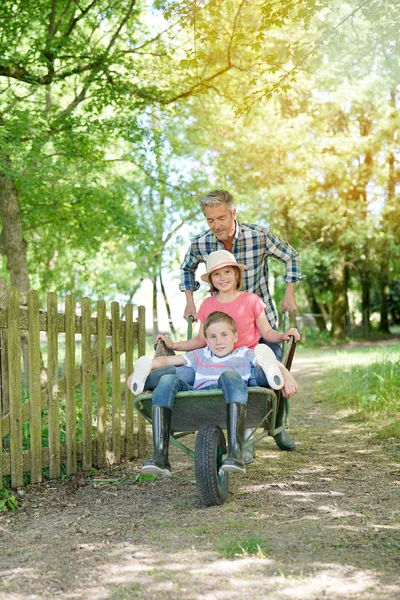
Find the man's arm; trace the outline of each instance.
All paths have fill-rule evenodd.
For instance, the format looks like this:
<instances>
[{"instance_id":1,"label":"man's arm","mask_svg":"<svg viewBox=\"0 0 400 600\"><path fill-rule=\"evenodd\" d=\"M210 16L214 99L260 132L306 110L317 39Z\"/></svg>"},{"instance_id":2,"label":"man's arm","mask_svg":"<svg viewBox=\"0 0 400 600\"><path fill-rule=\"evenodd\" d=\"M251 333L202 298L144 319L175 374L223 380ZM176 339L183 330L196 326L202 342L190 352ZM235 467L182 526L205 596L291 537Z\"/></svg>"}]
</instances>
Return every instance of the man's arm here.
<instances>
[{"instance_id":1,"label":"man's arm","mask_svg":"<svg viewBox=\"0 0 400 600\"><path fill-rule=\"evenodd\" d=\"M186 306L184 312L184 319L188 320L189 316L193 316L195 321L197 321L196 316L197 309L196 308L194 301L193 294L193 290L185 290L186 300Z\"/></svg>"},{"instance_id":2,"label":"man's arm","mask_svg":"<svg viewBox=\"0 0 400 600\"><path fill-rule=\"evenodd\" d=\"M284 297L282 303L282 314L289 308L290 314L297 310L297 304L295 298L295 283L305 278L300 272L300 260L298 252L287 242L281 238L274 235L269 231L267 237L267 250L269 255L272 256L285 264L286 270L286 278L287 285Z\"/></svg>"},{"instance_id":3,"label":"man's arm","mask_svg":"<svg viewBox=\"0 0 400 600\"><path fill-rule=\"evenodd\" d=\"M194 302L193 293L201 286L195 279L195 272L201 260L199 256L194 252L192 244L186 254L181 266L180 285L180 290L185 292L186 298L186 306L184 312L184 317L187 321L190 315L196 316L196 307Z\"/></svg>"},{"instance_id":4,"label":"man's arm","mask_svg":"<svg viewBox=\"0 0 400 600\"><path fill-rule=\"evenodd\" d=\"M295 283L288 282L287 285L284 297L282 303L282 314L288 309L290 315L293 312L297 311L297 304L295 298Z\"/></svg>"}]
</instances>

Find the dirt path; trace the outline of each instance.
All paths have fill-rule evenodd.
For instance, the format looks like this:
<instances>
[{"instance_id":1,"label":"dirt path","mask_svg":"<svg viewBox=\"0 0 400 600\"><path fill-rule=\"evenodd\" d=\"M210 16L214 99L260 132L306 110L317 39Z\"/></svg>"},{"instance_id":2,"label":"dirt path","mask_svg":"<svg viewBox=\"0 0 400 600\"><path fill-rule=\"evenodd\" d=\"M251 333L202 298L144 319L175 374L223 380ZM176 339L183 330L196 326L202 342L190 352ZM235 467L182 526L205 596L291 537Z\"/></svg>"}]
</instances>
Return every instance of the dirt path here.
<instances>
[{"instance_id":1,"label":"dirt path","mask_svg":"<svg viewBox=\"0 0 400 600\"><path fill-rule=\"evenodd\" d=\"M381 446L372 443L365 431L333 408L320 403L311 388L322 375L327 363L308 360L300 355L296 358L294 369L301 383L301 392L292 404L292 434L298 445L296 452L280 452L269 437L259 443L256 461L248 468L246 476L232 477L228 501L221 507L201 508L198 501L191 463L179 452L172 450L173 471L182 478L139 484L133 481L140 468L140 463L124 465L102 475L112 479L125 478L118 486L94 484L80 477L58 483L44 484L28 490L19 498L23 507L17 515L0 515L0 599L15 600L51 599L142 599L229 600L235 599L314 600L400 598L399 564L400 554L400 455L395 443ZM250 550L259 544L258 557Z\"/></svg>"}]
</instances>

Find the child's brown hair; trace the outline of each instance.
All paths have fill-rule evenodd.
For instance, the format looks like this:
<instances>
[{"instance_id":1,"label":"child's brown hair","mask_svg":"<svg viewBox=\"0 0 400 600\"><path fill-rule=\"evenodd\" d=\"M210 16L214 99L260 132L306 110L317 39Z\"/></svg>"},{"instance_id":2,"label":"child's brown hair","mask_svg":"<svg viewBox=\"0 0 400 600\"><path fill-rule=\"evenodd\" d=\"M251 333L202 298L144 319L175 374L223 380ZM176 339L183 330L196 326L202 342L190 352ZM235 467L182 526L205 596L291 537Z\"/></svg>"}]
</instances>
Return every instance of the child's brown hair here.
<instances>
[{"instance_id":1,"label":"child's brown hair","mask_svg":"<svg viewBox=\"0 0 400 600\"><path fill-rule=\"evenodd\" d=\"M234 319L227 314L223 312L219 311L214 311L209 315L205 321L203 329L203 334L207 339L207 331L210 325L221 322L226 324L232 331L233 333L237 333L237 328Z\"/></svg>"}]
</instances>

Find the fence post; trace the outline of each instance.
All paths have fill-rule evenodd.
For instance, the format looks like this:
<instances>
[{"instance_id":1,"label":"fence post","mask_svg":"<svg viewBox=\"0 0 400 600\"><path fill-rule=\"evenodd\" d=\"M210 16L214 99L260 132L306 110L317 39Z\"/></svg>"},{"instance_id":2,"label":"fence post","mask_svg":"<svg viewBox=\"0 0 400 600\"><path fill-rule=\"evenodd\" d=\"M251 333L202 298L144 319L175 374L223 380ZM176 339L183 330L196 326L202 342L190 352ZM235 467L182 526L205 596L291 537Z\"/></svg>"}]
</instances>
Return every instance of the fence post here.
<instances>
[{"instance_id":1,"label":"fence post","mask_svg":"<svg viewBox=\"0 0 400 600\"><path fill-rule=\"evenodd\" d=\"M66 399L66 438L67 460L67 474L73 474L77 472L76 423L76 405L75 382L75 298L71 295L67 295L65 299L65 377Z\"/></svg>"},{"instance_id":2,"label":"fence post","mask_svg":"<svg viewBox=\"0 0 400 600\"><path fill-rule=\"evenodd\" d=\"M29 388L30 410L30 446L31 468L31 483L37 483L42 481L42 444L41 419L40 368L41 370L40 350L40 336L39 313L39 298L37 290L30 290L27 295L28 313L28 346L29 368Z\"/></svg>"},{"instance_id":3,"label":"fence post","mask_svg":"<svg viewBox=\"0 0 400 600\"><path fill-rule=\"evenodd\" d=\"M133 304L127 304L125 308L125 384L128 377L133 371ZM134 456L135 447L134 440L134 406L133 393L125 386L125 402L126 424L126 455L128 459L132 459Z\"/></svg>"},{"instance_id":4,"label":"fence post","mask_svg":"<svg viewBox=\"0 0 400 600\"><path fill-rule=\"evenodd\" d=\"M98 369L98 376L97 429L97 446L98 450L97 457L97 465L102 468L106 463L106 413L107 409L106 400L106 304L104 300L99 300L97 304L97 313Z\"/></svg>"},{"instance_id":5,"label":"fence post","mask_svg":"<svg viewBox=\"0 0 400 600\"><path fill-rule=\"evenodd\" d=\"M146 339L145 316L145 306L138 306L138 357L144 355L146 350ZM138 457L144 457L146 450L146 421L144 417L139 414L138 417Z\"/></svg>"},{"instance_id":6,"label":"fence post","mask_svg":"<svg viewBox=\"0 0 400 600\"><path fill-rule=\"evenodd\" d=\"M57 326L58 304L58 298L56 292L49 292L47 295L47 336L48 346L47 351L48 355L47 364L47 379L48 383L47 390L48 416L48 435L49 457L49 475L51 480L60 477L60 436L59 431L58 370L58 335Z\"/></svg>"},{"instance_id":7,"label":"fence post","mask_svg":"<svg viewBox=\"0 0 400 600\"><path fill-rule=\"evenodd\" d=\"M87 470L91 468L92 464L92 368L91 345L91 304L90 299L86 297L82 299L81 308L82 334L81 338L82 360L82 425L83 429L82 434L82 456L83 470Z\"/></svg>"},{"instance_id":8,"label":"fence post","mask_svg":"<svg viewBox=\"0 0 400 600\"><path fill-rule=\"evenodd\" d=\"M11 287L9 293L8 314L7 319L9 344L8 349L10 404L10 437L11 471L11 483L12 487L21 487L23 484L23 466L22 443L22 414L21 391L21 357L20 334L20 295L19 290L15 287Z\"/></svg>"},{"instance_id":9,"label":"fence post","mask_svg":"<svg viewBox=\"0 0 400 600\"><path fill-rule=\"evenodd\" d=\"M121 390L120 367L120 312L118 302L111 302L112 328L112 446L115 463L120 462L121 456Z\"/></svg>"}]
</instances>

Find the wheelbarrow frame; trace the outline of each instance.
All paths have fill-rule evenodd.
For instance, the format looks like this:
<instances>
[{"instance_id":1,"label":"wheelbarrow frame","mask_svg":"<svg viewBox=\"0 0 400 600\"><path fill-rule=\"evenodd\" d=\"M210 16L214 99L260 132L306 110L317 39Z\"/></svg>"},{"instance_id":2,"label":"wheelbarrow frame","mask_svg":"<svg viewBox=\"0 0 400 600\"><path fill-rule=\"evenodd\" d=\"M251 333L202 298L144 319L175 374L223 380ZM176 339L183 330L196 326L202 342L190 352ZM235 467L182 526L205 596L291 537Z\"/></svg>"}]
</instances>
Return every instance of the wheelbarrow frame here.
<instances>
[{"instance_id":1,"label":"wheelbarrow frame","mask_svg":"<svg viewBox=\"0 0 400 600\"><path fill-rule=\"evenodd\" d=\"M202 503L206 505L222 504L228 495L229 473L220 473L219 468L226 453L226 442L222 430L226 430L226 403L221 389L211 389L202 391L196 390L176 393L172 415L170 442L195 461L196 482ZM256 386L248 388L248 400L246 414L246 428L251 428L253 433L244 441L244 449L256 443L268 435L275 436L289 426L290 406L288 399L283 399L280 392ZM152 391L146 391L135 398L134 408L151 424ZM282 362L290 371L296 345L295 340L292 336L289 342L284 342ZM279 404L281 400L285 400L285 417L281 426L275 427ZM194 451L179 440L198 431ZM189 318L188 327L188 339L192 338L192 326L193 318ZM284 314L284 330L289 328L289 314Z\"/></svg>"}]
</instances>

